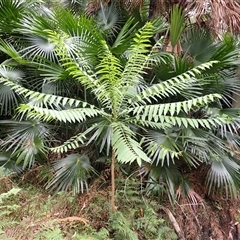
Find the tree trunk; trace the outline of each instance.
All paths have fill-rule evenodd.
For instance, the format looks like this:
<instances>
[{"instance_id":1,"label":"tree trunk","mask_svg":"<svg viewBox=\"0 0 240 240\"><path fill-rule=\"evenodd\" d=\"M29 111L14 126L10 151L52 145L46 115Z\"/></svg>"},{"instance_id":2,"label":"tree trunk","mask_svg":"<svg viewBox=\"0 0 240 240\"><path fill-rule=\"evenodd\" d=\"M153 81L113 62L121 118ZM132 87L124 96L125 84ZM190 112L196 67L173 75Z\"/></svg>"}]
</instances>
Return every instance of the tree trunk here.
<instances>
[{"instance_id":1,"label":"tree trunk","mask_svg":"<svg viewBox=\"0 0 240 240\"><path fill-rule=\"evenodd\" d=\"M154 9L156 9L156 0L150 0L149 11L149 19L153 18L155 14L154 13Z\"/></svg>"},{"instance_id":2,"label":"tree trunk","mask_svg":"<svg viewBox=\"0 0 240 240\"><path fill-rule=\"evenodd\" d=\"M165 5L164 0L150 0L149 9L149 19L151 19L157 17L159 14L164 13Z\"/></svg>"},{"instance_id":3,"label":"tree trunk","mask_svg":"<svg viewBox=\"0 0 240 240\"><path fill-rule=\"evenodd\" d=\"M115 151L113 150L112 149L111 165L111 212L113 212L117 209L115 205Z\"/></svg>"}]
</instances>

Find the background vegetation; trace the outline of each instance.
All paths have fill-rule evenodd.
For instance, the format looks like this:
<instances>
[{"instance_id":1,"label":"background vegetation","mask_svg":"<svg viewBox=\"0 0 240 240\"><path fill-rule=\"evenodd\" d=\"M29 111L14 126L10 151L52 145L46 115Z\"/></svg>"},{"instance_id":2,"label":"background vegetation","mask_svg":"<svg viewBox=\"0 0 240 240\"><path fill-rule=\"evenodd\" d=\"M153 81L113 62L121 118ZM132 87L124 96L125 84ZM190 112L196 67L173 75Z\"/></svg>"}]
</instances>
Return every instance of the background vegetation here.
<instances>
[{"instance_id":1,"label":"background vegetation","mask_svg":"<svg viewBox=\"0 0 240 240\"><path fill-rule=\"evenodd\" d=\"M220 197L225 199L237 198L239 187L239 105L235 100L239 92L239 77L237 73L239 62L239 6L236 1L230 2L227 8L220 2L217 13L215 2L182 3L185 1L34 1L0 0L0 8L0 48L1 54L0 77L0 133L1 143L0 162L4 169L13 172L15 179L21 179L45 190L49 194L67 191L87 201L81 207L87 205L85 211L88 221L95 208L90 230L102 237L97 239L115 238L150 239L157 235L161 239L170 231L163 220L156 215L163 211L167 214L179 238L184 239L184 233L168 208L187 204L193 212L196 206L202 206L206 197L214 201ZM50 233L65 237L59 224L51 223L49 229ZM7 188L7 195L1 195L2 201L13 193L19 195L17 188ZM5 209L15 214L20 204L14 203L11 207L4 205ZM79 209L71 215L77 215L80 222L86 223ZM32 238L39 239L44 238L38 228L39 234L33 233ZM134 210L129 212L128 199ZM93 224L99 214L98 226ZM230 19L227 11L234 13ZM100 210L94 205L99 202ZM21 225L19 218L15 225Z\"/></svg>"}]
</instances>

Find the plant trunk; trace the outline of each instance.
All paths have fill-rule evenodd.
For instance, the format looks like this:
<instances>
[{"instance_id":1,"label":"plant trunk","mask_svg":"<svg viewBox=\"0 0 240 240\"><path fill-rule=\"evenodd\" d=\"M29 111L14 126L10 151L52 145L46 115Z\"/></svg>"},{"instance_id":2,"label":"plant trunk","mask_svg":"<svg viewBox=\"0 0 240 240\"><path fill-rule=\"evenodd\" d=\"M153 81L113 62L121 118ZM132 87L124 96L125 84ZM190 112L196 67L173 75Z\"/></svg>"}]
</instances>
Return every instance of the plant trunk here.
<instances>
[{"instance_id":1,"label":"plant trunk","mask_svg":"<svg viewBox=\"0 0 240 240\"><path fill-rule=\"evenodd\" d=\"M115 151L113 150L112 149L111 165L111 212L114 212L116 210L115 201Z\"/></svg>"},{"instance_id":2,"label":"plant trunk","mask_svg":"<svg viewBox=\"0 0 240 240\"><path fill-rule=\"evenodd\" d=\"M163 11L164 5L163 0L150 0L149 9L149 19L151 19L156 18L160 13L162 9Z\"/></svg>"}]
</instances>

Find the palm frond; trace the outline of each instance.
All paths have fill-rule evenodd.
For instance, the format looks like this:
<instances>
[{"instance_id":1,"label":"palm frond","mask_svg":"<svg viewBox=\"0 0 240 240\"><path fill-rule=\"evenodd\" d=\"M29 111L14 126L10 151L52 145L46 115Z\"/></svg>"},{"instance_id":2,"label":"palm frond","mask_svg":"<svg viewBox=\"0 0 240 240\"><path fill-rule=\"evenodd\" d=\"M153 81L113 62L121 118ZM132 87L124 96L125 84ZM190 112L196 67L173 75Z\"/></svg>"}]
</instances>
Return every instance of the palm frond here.
<instances>
[{"instance_id":1,"label":"palm frond","mask_svg":"<svg viewBox=\"0 0 240 240\"><path fill-rule=\"evenodd\" d=\"M20 174L21 172L22 174L22 170L23 170L21 166L17 166L16 164L16 160L15 160L13 155L9 152L5 152L1 151L0 154L0 166L5 168L6 169Z\"/></svg>"},{"instance_id":2,"label":"palm frond","mask_svg":"<svg viewBox=\"0 0 240 240\"><path fill-rule=\"evenodd\" d=\"M105 107L112 109L116 109L116 108L122 100L123 98L123 94L121 90L120 90L122 86L121 76L122 70L122 66L118 58L117 58L111 53L106 44L106 48L105 55L97 66L96 69L97 70L96 74L98 77L96 83L96 85L101 86L100 88L94 90L94 92L96 96Z\"/></svg>"},{"instance_id":3,"label":"palm frond","mask_svg":"<svg viewBox=\"0 0 240 240\"><path fill-rule=\"evenodd\" d=\"M31 167L33 166L36 160L43 161L46 157L47 151L47 147L49 135L49 131L45 125L38 121L24 121L20 122L18 121L0 120L0 127L4 125L4 131L1 131L1 133L3 140L1 144L1 148L6 151L11 151L12 156L15 160L16 165L22 164L22 168Z\"/></svg>"},{"instance_id":4,"label":"palm frond","mask_svg":"<svg viewBox=\"0 0 240 240\"><path fill-rule=\"evenodd\" d=\"M137 25L137 23L134 24L134 20L136 20L132 17L130 17L121 29L121 30L117 36L111 48L111 52L119 55L125 52L130 46L132 39L134 33Z\"/></svg>"},{"instance_id":5,"label":"palm frond","mask_svg":"<svg viewBox=\"0 0 240 240\"><path fill-rule=\"evenodd\" d=\"M8 65L14 64L13 65L16 63L23 64L27 62L22 58L22 57L17 50L11 43L7 42L2 39L0 39L0 51L3 52L10 57L11 57L11 61L7 60L6 61Z\"/></svg>"},{"instance_id":6,"label":"palm frond","mask_svg":"<svg viewBox=\"0 0 240 240\"><path fill-rule=\"evenodd\" d=\"M120 122L115 122L117 123L112 123L111 125L113 129L112 138L112 146L115 152L117 160L121 163L131 163L135 161L140 165L142 164L142 160L147 162L151 161L149 157L145 154L143 150L142 150L139 142L135 140L135 134L126 126Z\"/></svg>"},{"instance_id":7,"label":"palm frond","mask_svg":"<svg viewBox=\"0 0 240 240\"><path fill-rule=\"evenodd\" d=\"M16 150L16 152L11 154L16 158L16 165L20 165L21 164L23 169L27 168L25 167L32 168L34 165L36 161L37 163L39 159L39 163L43 163L44 160L46 160L47 151L47 147L43 144L45 144L45 141L42 139L38 137L34 137L33 139L29 139L27 143L24 144L26 145L22 145L20 149Z\"/></svg>"},{"instance_id":8,"label":"palm frond","mask_svg":"<svg viewBox=\"0 0 240 240\"><path fill-rule=\"evenodd\" d=\"M31 4L27 3L26 1L10 0L3 0L1 1L0 2L0 14L1 24L0 28L2 33L9 33L13 32L14 28L17 26L21 19L23 19L26 12L26 11L31 9ZM34 4L34 1L31 2Z\"/></svg>"},{"instance_id":9,"label":"palm frond","mask_svg":"<svg viewBox=\"0 0 240 240\"><path fill-rule=\"evenodd\" d=\"M20 96L17 94L15 92L11 87L6 85L2 83L0 83L0 114L3 115L9 115L13 113L18 105L23 101L24 101L24 96ZM2 79L5 78L9 79L17 84L21 82L23 76L23 72L11 67L6 67L8 66L1 65L0 68L0 76Z\"/></svg>"},{"instance_id":10,"label":"palm frond","mask_svg":"<svg viewBox=\"0 0 240 240\"><path fill-rule=\"evenodd\" d=\"M239 172L240 168L238 164L229 157L225 156L215 156L217 155L213 156L213 157L209 171L206 177L206 184L208 188L208 194L212 193L216 193L216 191L220 191L224 190L221 188L225 187L225 190L227 197L229 193L232 197L236 197L237 193L236 185L235 183L240 180Z\"/></svg>"},{"instance_id":11,"label":"palm frond","mask_svg":"<svg viewBox=\"0 0 240 240\"><path fill-rule=\"evenodd\" d=\"M169 26L169 25L165 18L161 15L158 16L151 20L152 26L153 24L154 31L154 35L157 34L159 34L165 32Z\"/></svg>"},{"instance_id":12,"label":"palm frond","mask_svg":"<svg viewBox=\"0 0 240 240\"><path fill-rule=\"evenodd\" d=\"M151 193L156 194L160 197L162 195L163 195L167 193L170 203L173 204L175 203L177 197L176 192L176 187L178 186L181 179L181 174L179 170L177 165L170 162L170 164L161 166L160 164L158 165L152 164L149 169L149 174L147 182L147 192Z\"/></svg>"},{"instance_id":13,"label":"palm frond","mask_svg":"<svg viewBox=\"0 0 240 240\"><path fill-rule=\"evenodd\" d=\"M102 30L107 33L110 37L116 33L120 27L119 24L120 24L119 19L120 21L119 17L118 12L114 3L113 1L110 5L106 5L106 7L101 1L100 4L100 9L99 9L96 17L96 21Z\"/></svg>"},{"instance_id":14,"label":"palm frond","mask_svg":"<svg viewBox=\"0 0 240 240\"><path fill-rule=\"evenodd\" d=\"M53 178L47 183L46 188L57 192L59 191L63 191L72 190L74 194L83 193L84 190L88 190L88 185L87 181L89 177L93 174L97 174L96 173L91 165L90 161L87 155L73 154L71 154L64 158L55 160L52 164Z\"/></svg>"},{"instance_id":15,"label":"palm frond","mask_svg":"<svg viewBox=\"0 0 240 240\"><path fill-rule=\"evenodd\" d=\"M52 82L56 82L59 80L66 80L69 76L69 75L62 66L59 66L59 64L49 61L44 61L44 63L37 63L38 67L39 70L42 77L44 77L44 81L46 79L48 83Z\"/></svg>"},{"instance_id":16,"label":"palm frond","mask_svg":"<svg viewBox=\"0 0 240 240\"><path fill-rule=\"evenodd\" d=\"M9 87L2 84L0 84L0 115L9 115L13 114L13 113L17 107L19 103L19 99L18 97L13 90Z\"/></svg>"},{"instance_id":17,"label":"palm frond","mask_svg":"<svg viewBox=\"0 0 240 240\"><path fill-rule=\"evenodd\" d=\"M151 23L147 23L146 25L137 32L133 40L134 42L128 51L127 63L122 73L121 80L123 85L134 85L138 83L142 77L144 70L147 66L146 65L148 61L149 56L147 54L149 53L149 49L151 46L150 41L150 37L154 36L153 35L153 27Z\"/></svg>"},{"instance_id":18,"label":"palm frond","mask_svg":"<svg viewBox=\"0 0 240 240\"><path fill-rule=\"evenodd\" d=\"M182 48L184 52L190 55L193 59L196 65L202 64L202 63L210 61L210 60L212 56L215 52L217 47L211 35L210 36L210 32L204 29L200 29L195 27L195 28L188 30L184 35L184 39L182 44ZM221 59L215 59L214 60L218 61Z\"/></svg>"},{"instance_id":19,"label":"palm frond","mask_svg":"<svg viewBox=\"0 0 240 240\"><path fill-rule=\"evenodd\" d=\"M152 131L150 131L145 134L145 137L143 141L144 145L144 148L148 156L152 159L152 163L156 165L160 165L162 166L166 164L169 166L171 162L175 163L175 160L178 159L183 156L183 148L177 144L176 139L171 137L172 136L168 135L158 132Z\"/></svg>"},{"instance_id":20,"label":"palm frond","mask_svg":"<svg viewBox=\"0 0 240 240\"><path fill-rule=\"evenodd\" d=\"M136 96L133 102L136 104L137 102L141 102L145 103L145 101L150 102L152 98L156 97L160 98L165 97L172 96L177 94L180 93L180 90L187 89L192 84L197 81L200 81L195 77L201 74L201 72L212 67L213 64L218 63L214 61L211 62L208 62L200 65L182 74L165 81L162 82L158 84L154 84L151 86L147 88L138 94Z\"/></svg>"},{"instance_id":21,"label":"palm frond","mask_svg":"<svg viewBox=\"0 0 240 240\"><path fill-rule=\"evenodd\" d=\"M86 7L88 1L86 0L62 0L60 4L64 7L71 10L74 14L79 14L77 13L85 12L83 11L87 8Z\"/></svg>"},{"instance_id":22,"label":"palm frond","mask_svg":"<svg viewBox=\"0 0 240 240\"><path fill-rule=\"evenodd\" d=\"M184 150L185 156L184 155L185 158L189 164L195 167L200 163L208 162L209 160L209 153L215 150L217 146L212 146L211 141L212 140L216 141L216 145L220 142L218 138L212 138L212 136L208 129L198 128L182 128L180 132L178 132L178 139L182 144ZM187 159L186 157L187 154Z\"/></svg>"},{"instance_id":23,"label":"palm frond","mask_svg":"<svg viewBox=\"0 0 240 240\"><path fill-rule=\"evenodd\" d=\"M193 109L197 107L201 108L201 107L205 106L210 103L222 98L221 95L217 94L210 94L204 96L198 97L188 100L170 103L157 104L149 105L136 106L135 108L130 108L129 111L131 112L139 118L140 114L142 119L143 119L147 118L150 122L153 118L158 123L158 119L162 116L172 116L177 115L182 112L185 112L187 115Z\"/></svg>"},{"instance_id":24,"label":"palm frond","mask_svg":"<svg viewBox=\"0 0 240 240\"><path fill-rule=\"evenodd\" d=\"M56 20L59 30L56 31L60 34L63 33L67 34L64 36L62 35L63 38L68 38L64 40L66 45L70 50L70 47L74 47L74 51L68 52L75 60L79 59L78 62L82 65L80 62L81 58L77 58L83 56L84 54L84 58L87 62L89 66L95 66L99 62L98 55L102 52L101 43L105 41L104 35L93 18L90 18L83 14L79 16L74 16L68 11L61 9L54 13L54 17Z\"/></svg>"},{"instance_id":25,"label":"palm frond","mask_svg":"<svg viewBox=\"0 0 240 240\"><path fill-rule=\"evenodd\" d=\"M211 60L215 60L218 61L217 67L223 67L221 66L230 67L235 66L240 64L239 55L239 49L237 46L237 42L235 38L229 35L224 35L224 37L223 41L219 43L217 48L214 54L212 55Z\"/></svg>"},{"instance_id":26,"label":"palm frond","mask_svg":"<svg viewBox=\"0 0 240 240\"><path fill-rule=\"evenodd\" d=\"M97 122L85 131L88 135L90 135L86 144L87 145L94 142L95 143L98 145L99 145L99 153L100 151L101 153L106 146L106 151L107 157L110 153L110 152L112 145L112 138L113 130L111 124L111 123L108 119L102 117L96 118L91 122L91 120L90 119L89 123L92 124L92 122Z\"/></svg>"},{"instance_id":27,"label":"palm frond","mask_svg":"<svg viewBox=\"0 0 240 240\"><path fill-rule=\"evenodd\" d=\"M29 36L25 38L25 41L27 41L29 45L30 46L25 47L20 53L23 58L33 61L38 60L39 62L44 58L48 59L54 62L56 59L56 57L54 53L54 45L47 40L49 39L47 39L42 36L32 35L27 35Z\"/></svg>"},{"instance_id":28,"label":"palm frond","mask_svg":"<svg viewBox=\"0 0 240 240\"><path fill-rule=\"evenodd\" d=\"M183 10L177 5L174 5L171 13L170 28L170 39L172 47L174 48L179 40L182 33L185 27L185 23Z\"/></svg>"},{"instance_id":29,"label":"palm frond","mask_svg":"<svg viewBox=\"0 0 240 240\"><path fill-rule=\"evenodd\" d=\"M178 201L183 200L181 201L187 200L189 206L193 209L194 209L194 207L201 204L202 206L203 204L203 198L193 189L194 185L191 182L188 177L184 176L183 176L176 192L176 196Z\"/></svg>"}]
</instances>

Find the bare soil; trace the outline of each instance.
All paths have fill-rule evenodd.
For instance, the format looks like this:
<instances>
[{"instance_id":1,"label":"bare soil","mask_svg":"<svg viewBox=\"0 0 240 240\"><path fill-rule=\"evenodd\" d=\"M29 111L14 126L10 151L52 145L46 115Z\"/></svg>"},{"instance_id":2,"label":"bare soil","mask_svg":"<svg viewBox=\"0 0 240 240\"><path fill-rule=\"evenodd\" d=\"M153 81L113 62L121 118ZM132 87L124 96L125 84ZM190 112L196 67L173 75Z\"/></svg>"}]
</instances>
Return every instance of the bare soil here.
<instances>
[{"instance_id":1,"label":"bare soil","mask_svg":"<svg viewBox=\"0 0 240 240\"><path fill-rule=\"evenodd\" d=\"M226 200L222 198L216 199L204 199L204 202L194 207L186 203L184 204L179 204L174 211L176 220L182 230L184 234L184 239L189 240L240 240L240 195L237 199L233 200Z\"/></svg>"}]
</instances>

